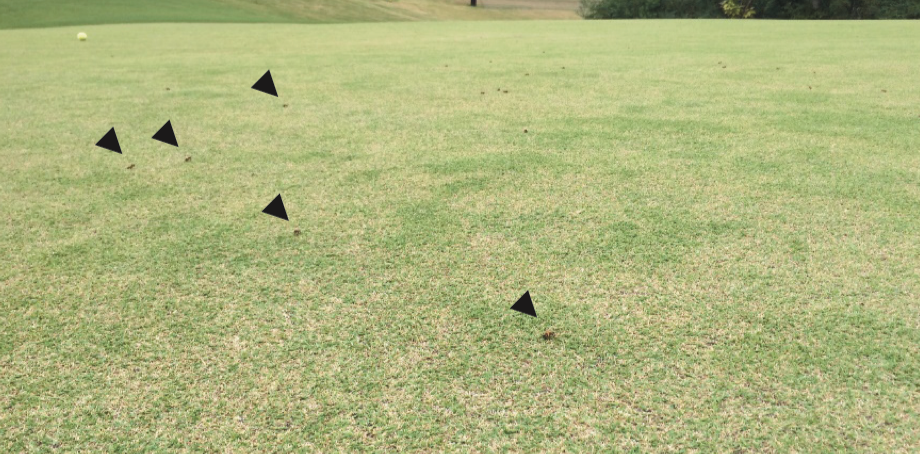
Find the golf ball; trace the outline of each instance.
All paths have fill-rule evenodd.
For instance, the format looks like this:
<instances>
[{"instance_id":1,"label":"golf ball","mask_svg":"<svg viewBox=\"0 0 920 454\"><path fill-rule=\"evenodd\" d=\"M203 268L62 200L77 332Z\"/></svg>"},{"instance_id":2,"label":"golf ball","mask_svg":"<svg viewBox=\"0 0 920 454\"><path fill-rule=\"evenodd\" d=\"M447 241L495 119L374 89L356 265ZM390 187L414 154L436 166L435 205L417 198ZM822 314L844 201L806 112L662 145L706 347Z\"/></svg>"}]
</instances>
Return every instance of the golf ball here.
<instances>
[{"instance_id":1,"label":"golf ball","mask_svg":"<svg viewBox=\"0 0 920 454\"><path fill-rule=\"evenodd\" d=\"M78 40L83 41L84 41L88 38L87 37L86 33L80 32L77 36Z\"/></svg>"}]
</instances>

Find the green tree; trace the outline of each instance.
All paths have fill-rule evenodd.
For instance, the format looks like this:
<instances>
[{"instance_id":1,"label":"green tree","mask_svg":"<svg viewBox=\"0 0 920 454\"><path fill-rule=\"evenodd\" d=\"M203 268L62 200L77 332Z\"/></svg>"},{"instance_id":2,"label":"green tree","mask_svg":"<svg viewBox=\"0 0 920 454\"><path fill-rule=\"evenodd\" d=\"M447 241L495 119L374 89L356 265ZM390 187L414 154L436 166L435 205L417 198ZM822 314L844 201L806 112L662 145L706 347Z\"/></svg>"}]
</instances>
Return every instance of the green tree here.
<instances>
[{"instance_id":1,"label":"green tree","mask_svg":"<svg viewBox=\"0 0 920 454\"><path fill-rule=\"evenodd\" d=\"M753 18L756 12L752 5L753 0L744 0L740 1L734 0L724 0L721 4L722 9L727 18L740 18L744 19Z\"/></svg>"},{"instance_id":2,"label":"green tree","mask_svg":"<svg viewBox=\"0 0 920 454\"><path fill-rule=\"evenodd\" d=\"M581 0L581 14L589 19L636 18L700 18L729 17L748 18L756 16L760 18L781 19L920 19L920 0Z\"/></svg>"}]
</instances>

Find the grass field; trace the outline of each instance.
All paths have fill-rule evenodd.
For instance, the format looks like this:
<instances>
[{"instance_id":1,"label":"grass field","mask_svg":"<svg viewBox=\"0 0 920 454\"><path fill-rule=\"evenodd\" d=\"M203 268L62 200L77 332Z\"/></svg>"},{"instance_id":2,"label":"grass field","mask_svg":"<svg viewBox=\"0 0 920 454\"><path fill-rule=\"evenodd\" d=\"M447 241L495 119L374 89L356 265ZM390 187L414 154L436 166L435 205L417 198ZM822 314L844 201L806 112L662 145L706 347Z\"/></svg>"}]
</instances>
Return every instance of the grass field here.
<instances>
[{"instance_id":1,"label":"grass field","mask_svg":"<svg viewBox=\"0 0 920 454\"><path fill-rule=\"evenodd\" d=\"M0 31L0 84L0 252L0 452L348 452L360 451L563 452L913 452L920 446L920 95L919 27L908 22L573 21L569 22L476 22L327 25L112 25ZM527 289L533 294L538 319L507 309ZM283 195L290 223L260 213L278 192ZM179 149L149 139L167 119L176 130ZM280 98L248 88L269 68ZM93 146L114 125L123 156Z\"/></svg>"},{"instance_id":2,"label":"grass field","mask_svg":"<svg viewBox=\"0 0 920 454\"><path fill-rule=\"evenodd\" d=\"M0 29L96 24L166 22L309 23L373 22L431 20L558 19L575 19L579 0L480 0L478 8L471 8L467 0L145 0L0 0Z\"/></svg>"}]
</instances>

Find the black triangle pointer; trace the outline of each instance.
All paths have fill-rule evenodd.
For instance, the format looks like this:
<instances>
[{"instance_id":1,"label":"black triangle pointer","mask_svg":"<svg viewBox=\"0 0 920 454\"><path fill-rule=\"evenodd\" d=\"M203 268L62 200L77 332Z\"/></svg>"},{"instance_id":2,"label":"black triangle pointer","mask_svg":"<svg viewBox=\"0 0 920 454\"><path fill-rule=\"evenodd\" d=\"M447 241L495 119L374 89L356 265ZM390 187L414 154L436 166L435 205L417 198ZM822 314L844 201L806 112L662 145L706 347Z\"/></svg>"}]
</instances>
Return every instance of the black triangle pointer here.
<instances>
[{"instance_id":1,"label":"black triangle pointer","mask_svg":"<svg viewBox=\"0 0 920 454\"><path fill-rule=\"evenodd\" d=\"M251 88L264 93L278 97L277 91L276 91L270 71L269 69Z\"/></svg>"},{"instance_id":2,"label":"black triangle pointer","mask_svg":"<svg viewBox=\"0 0 920 454\"><path fill-rule=\"evenodd\" d=\"M120 147L114 127L113 126L96 144L96 146L121 154L123 153Z\"/></svg>"},{"instance_id":3,"label":"black triangle pointer","mask_svg":"<svg viewBox=\"0 0 920 454\"><path fill-rule=\"evenodd\" d=\"M272 201L262 212L285 220L289 220L286 211L280 194L272 200Z\"/></svg>"},{"instance_id":4,"label":"black triangle pointer","mask_svg":"<svg viewBox=\"0 0 920 454\"><path fill-rule=\"evenodd\" d=\"M178 147L177 140L171 125L171 121L167 121L157 132L152 138L161 142Z\"/></svg>"},{"instance_id":5,"label":"black triangle pointer","mask_svg":"<svg viewBox=\"0 0 920 454\"><path fill-rule=\"evenodd\" d=\"M535 317L537 317L529 291L526 291L511 308L513 310Z\"/></svg>"}]
</instances>

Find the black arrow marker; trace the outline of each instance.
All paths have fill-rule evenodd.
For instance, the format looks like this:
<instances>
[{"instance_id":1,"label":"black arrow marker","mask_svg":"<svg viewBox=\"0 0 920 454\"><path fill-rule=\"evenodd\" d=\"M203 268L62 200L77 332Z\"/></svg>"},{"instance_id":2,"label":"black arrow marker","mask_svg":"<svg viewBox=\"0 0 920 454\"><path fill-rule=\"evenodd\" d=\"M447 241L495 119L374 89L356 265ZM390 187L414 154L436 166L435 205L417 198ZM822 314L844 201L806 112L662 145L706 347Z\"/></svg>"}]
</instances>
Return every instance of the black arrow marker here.
<instances>
[{"instance_id":1,"label":"black arrow marker","mask_svg":"<svg viewBox=\"0 0 920 454\"><path fill-rule=\"evenodd\" d=\"M276 91L271 74L269 69L251 88L264 93L278 97L277 91Z\"/></svg>"},{"instance_id":2,"label":"black arrow marker","mask_svg":"<svg viewBox=\"0 0 920 454\"><path fill-rule=\"evenodd\" d=\"M120 147L114 127L113 126L96 144L96 146L121 154L123 153Z\"/></svg>"},{"instance_id":3,"label":"black arrow marker","mask_svg":"<svg viewBox=\"0 0 920 454\"><path fill-rule=\"evenodd\" d=\"M280 194L273 199L273 200L262 212L285 220L289 220L286 211Z\"/></svg>"},{"instance_id":4,"label":"black arrow marker","mask_svg":"<svg viewBox=\"0 0 920 454\"><path fill-rule=\"evenodd\" d=\"M526 291L510 309L535 317L537 317L529 291Z\"/></svg>"},{"instance_id":5,"label":"black arrow marker","mask_svg":"<svg viewBox=\"0 0 920 454\"><path fill-rule=\"evenodd\" d=\"M171 125L171 121L167 121L157 132L152 138L161 142L178 147L177 140Z\"/></svg>"}]
</instances>

